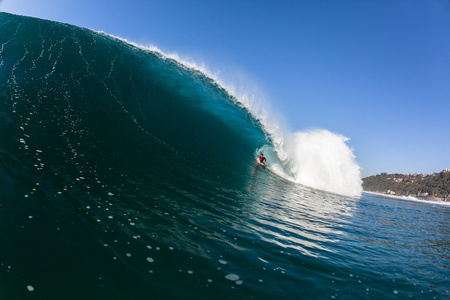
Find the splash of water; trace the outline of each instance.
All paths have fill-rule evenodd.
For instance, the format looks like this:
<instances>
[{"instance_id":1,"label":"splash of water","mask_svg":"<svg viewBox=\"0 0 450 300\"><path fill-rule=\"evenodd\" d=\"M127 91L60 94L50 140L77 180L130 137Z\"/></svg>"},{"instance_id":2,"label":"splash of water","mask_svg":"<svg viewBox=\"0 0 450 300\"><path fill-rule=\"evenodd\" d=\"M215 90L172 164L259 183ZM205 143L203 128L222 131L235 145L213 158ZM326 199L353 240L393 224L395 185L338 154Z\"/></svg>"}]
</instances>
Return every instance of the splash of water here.
<instances>
[{"instance_id":1,"label":"splash of water","mask_svg":"<svg viewBox=\"0 0 450 300\"><path fill-rule=\"evenodd\" d=\"M346 143L349 139L347 137L322 129L299 132L292 135L287 144L287 151L290 159L289 162L290 169L296 182L315 188L339 194L351 196L359 196L362 192L361 170L355 160L355 156Z\"/></svg>"}]
</instances>

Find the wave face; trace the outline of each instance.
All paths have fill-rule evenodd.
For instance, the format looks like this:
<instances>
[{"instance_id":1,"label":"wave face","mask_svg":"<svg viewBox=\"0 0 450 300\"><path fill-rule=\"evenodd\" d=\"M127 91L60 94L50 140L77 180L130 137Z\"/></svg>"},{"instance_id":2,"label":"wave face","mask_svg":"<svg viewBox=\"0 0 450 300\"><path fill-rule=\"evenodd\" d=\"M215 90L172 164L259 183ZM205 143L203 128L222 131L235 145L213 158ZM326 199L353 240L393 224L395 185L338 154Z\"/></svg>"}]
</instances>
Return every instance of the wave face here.
<instances>
[{"instance_id":1,"label":"wave face","mask_svg":"<svg viewBox=\"0 0 450 300\"><path fill-rule=\"evenodd\" d=\"M205 172L219 168L221 172L241 173L251 157L258 141L265 140L265 135L246 110L238 106L226 91L200 72L189 69L174 60L163 58L160 54L143 50L104 35L96 34L91 31L66 25L23 19L18 26L3 26L4 41L1 64L3 71L2 90L10 93L5 95L8 100L3 103L11 113L7 116L17 125L13 137L21 143L26 152L38 151L33 159L27 162L31 165L38 164L37 170L45 172L47 168L41 167L38 158L43 159L47 156L58 157L67 169L80 170L84 165L97 174L102 166L122 168L126 164L134 164L145 173L159 177L176 173L188 176L203 178ZM26 32L26 36L21 36L13 31Z\"/></svg>"},{"instance_id":2,"label":"wave face","mask_svg":"<svg viewBox=\"0 0 450 300\"><path fill-rule=\"evenodd\" d=\"M272 299L281 295L287 299L308 298L361 297L386 298L396 294L418 296L425 290L430 297L448 296L444 265L448 265L448 245L438 241L448 239L448 231L441 230L449 210L437 212L423 204L423 218L417 218L420 209L361 195L359 169L344 137L322 130L290 134L279 132L275 122L242 98L235 96L205 73L155 51L148 50L104 34L66 24L0 13L0 205L0 299L82 299L241 298ZM409 257L426 269L418 273L414 266L404 265L403 276L396 266ZM254 156L263 150L270 164L268 169L256 165ZM430 230L431 237L424 249L421 242ZM387 231L386 224L398 227ZM405 218L393 222L398 215Z\"/></svg>"}]
</instances>

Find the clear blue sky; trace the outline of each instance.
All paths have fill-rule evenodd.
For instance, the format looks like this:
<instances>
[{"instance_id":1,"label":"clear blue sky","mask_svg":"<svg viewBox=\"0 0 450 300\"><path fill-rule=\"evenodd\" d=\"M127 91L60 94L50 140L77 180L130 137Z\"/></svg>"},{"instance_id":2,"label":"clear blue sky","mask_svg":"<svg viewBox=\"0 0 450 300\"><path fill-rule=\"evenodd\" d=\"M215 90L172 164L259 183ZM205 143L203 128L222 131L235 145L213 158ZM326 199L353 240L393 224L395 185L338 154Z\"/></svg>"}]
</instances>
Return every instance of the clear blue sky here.
<instances>
[{"instance_id":1,"label":"clear blue sky","mask_svg":"<svg viewBox=\"0 0 450 300\"><path fill-rule=\"evenodd\" d=\"M382 172L415 173L433 173L450 167L450 0L360 0L244 1L209 1L91 0L0 0L0 10L13 13L64 22L112 34L140 44L157 46L165 52L175 52L182 56L207 65L210 69L221 72L233 80L233 74L243 87L248 80L249 91L257 86L258 91L284 118L285 122L293 132L314 128L322 128L347 136L365 176Z\"/></svg>"}]
</instances>

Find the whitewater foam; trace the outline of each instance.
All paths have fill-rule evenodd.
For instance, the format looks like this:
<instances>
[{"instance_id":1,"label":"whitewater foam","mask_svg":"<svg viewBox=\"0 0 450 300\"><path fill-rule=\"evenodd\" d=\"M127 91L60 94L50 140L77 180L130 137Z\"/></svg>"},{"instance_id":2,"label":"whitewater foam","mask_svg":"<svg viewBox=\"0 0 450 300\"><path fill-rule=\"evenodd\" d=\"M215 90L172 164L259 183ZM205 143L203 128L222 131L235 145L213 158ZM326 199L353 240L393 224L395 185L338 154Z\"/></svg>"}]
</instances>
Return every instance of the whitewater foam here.
<instances>
[{"instance_id":1,"label":"whitewater foam","mask_svg":"<svg viewBox=\"0 0 450 300\"><path fill-rule=\"evenodd\" d=\"M310 130L312 131L298 132L292 135L288 142L288 154L290 158L289 164L295 180L300 183L315 188L339 194L351 196L360 196L362 191L361 169L355 161L355 157L352 151L345 143L349 140L347 137L322 129Z\"/></svg>"},{"instance_id":2,"label":"whitewater foam","mask_svg":"<svg viewBox=\"0 0 450 300\"><path fill-rule=\"evenodd\" d=\"M346 143L349 139L347 137L322 129L316 129L314 130L298 132L289 134L284 137L285 142L283 151L288 159L282 161L278 154L277 149L269 145L265 145L257 149L255 154L263 153L268 161L268 166L272 172L288 180L307 186L325 191L348 196L360 196L362 192L362 184L360 166L355 162L355 157L352 151Z\"/></svg>"}]
</instances>

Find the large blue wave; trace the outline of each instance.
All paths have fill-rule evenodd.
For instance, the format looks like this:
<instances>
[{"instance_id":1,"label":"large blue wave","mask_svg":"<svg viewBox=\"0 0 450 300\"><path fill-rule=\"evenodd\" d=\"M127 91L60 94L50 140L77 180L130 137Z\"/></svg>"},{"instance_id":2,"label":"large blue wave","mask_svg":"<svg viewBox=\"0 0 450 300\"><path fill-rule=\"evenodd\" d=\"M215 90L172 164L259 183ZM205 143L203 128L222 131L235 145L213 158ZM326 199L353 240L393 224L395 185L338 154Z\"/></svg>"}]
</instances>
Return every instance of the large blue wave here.
<instances>
[{"instance_id":1,"label":"large blue wave","mask_svg":"<svg viewBox=\"0 0 450 300\"><path fill-rule=\"evenodd\" d=\"M260 124L231 94L202 72L187 67L156 52L143 49L106 35L70 25L25 17L2 14L0 59L1 71L1 104L4 159L20 162L16 167L31 173L63 168L81 170L84 166L90 170L101 165L118 168L139 169L157 179L163 173L178 173L188 176L211 178L220 169L221 174L247 174L249 165L253 165L255 149L262 145L271 143Z\"/></svg>"}]
</instances>

